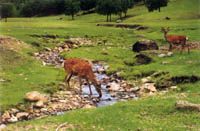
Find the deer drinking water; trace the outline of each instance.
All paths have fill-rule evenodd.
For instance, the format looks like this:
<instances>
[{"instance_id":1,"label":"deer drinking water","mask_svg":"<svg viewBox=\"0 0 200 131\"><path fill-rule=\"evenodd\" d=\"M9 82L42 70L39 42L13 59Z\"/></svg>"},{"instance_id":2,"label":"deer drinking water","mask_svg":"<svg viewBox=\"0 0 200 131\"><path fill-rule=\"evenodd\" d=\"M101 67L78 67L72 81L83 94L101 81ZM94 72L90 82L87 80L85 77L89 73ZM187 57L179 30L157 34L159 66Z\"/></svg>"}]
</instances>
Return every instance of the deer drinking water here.
<instances>
[{"instance_id":1,"label":"deer drinking water","mask_svg":"<svg viewBox=\"0 0 200 131\"><path fill-rule=\"evenodd\" d=\"M92 94L91 86L89 82L90 81L91 81L99 95L99 98L101 98L102 94L101 90L101 86L97 81L94 73L93 73L91 64L86 60L81 59L77 58L69 58L71 59L66 59L64 62L64 68L67 74L65 78L66 83L67 81L68 87L70 87L70 83L69 85L70 80L73 75L79 77L80 87L80 91L81 89L82 83L81 79L86 79L86 81L89 87L90 93L91 96Z\"/></svg>"},{"instance_id":2,"label":"deer drinking water","mask_svg":"<svg viewBox=\"0 0 200 131\"><path fill-rule=\"evenodd\" d=\"M189 45L185 42L189 39L185 36L177 35L168 35L169 30L170 31L169 27L165 28L162 27L161 30L164 34L165 41L166 40L169 44L169 52L171 49L172 51L173 45L181 45L181 54L183 50L187 45L188 51L189 54L190 50Z\"/></svg>"}]
</instances>

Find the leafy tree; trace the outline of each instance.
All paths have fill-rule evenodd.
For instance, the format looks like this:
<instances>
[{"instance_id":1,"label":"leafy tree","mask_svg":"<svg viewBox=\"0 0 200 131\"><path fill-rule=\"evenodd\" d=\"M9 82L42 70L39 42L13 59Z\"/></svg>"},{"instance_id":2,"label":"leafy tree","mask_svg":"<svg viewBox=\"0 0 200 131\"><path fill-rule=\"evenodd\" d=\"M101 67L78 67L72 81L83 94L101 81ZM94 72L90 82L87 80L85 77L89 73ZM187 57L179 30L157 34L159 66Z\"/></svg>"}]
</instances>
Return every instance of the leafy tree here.
<instances>
[{"instance_id":1,"label":"leafy tree","mask_svg":"<svg viewBox=\"0 0 200 131\"><path fill-rule=\"evenodd\" d=\"M149 12L156 10L158 10L160 13L161 9L159 8L167 6L168 2L168 0L146 0L145 3L146 7L147 7Z\"/></svg>"},{"instance_id":2,"label":"leafy tree","mask_svg":"<svg viewBox=\"0 0 200 131\"><path fill-rule=\"evenodd\" d=\"M5 4L0 4L0 9L1 15L0 13L1 18L5 18L5 22L7 22L7 18L10 17L14 16L16 13L16 9L14 5L15 4L9 3L3 3Z\"/></svg>"},{"instance_id":3,"label":"leafy tree","mask_svg":"<svg viewBox=\"0 0 200 131\"><path fill-rule=\"evenodd\" d=\"M55 13L57 14L61 14L65 12L65 0L54 0L54 5L53 3L54 7L55 5L56 11Z\"/></svg>"},{"instance_id":4,"label":"leafy tree","mask_svg":"<svg viewBox=\"0 0 200 131\"><path fill-rule=\"evenodd\" d=\"M129 8L132 8L134 4L134 0L121 0L120 6L121 4L121 11L125 14L125 18L127 16L127 12Z\"/></svg>"},{"instance_id":5,"label":"leafy tree","mask_svg":"<svg viewBox=\"0 0 200 131\"><path fill-rule=\"evenodd\" d=\"M78 0L66 0L65 3L65 14L67 15L71 15L72 16L72 20L74 20L74 15L78 13L80 10L80 1Z\"/></svg>"},{"instance_id":6,"label":"leafy tree","mask_svg":"<svg viewBox=\"0 0 200 131\"><path fill-rule=\"evenodd\" d=\"M116 14L118 12L119 8L119 0L99 0L97 3L97 8L96 6L97 13L104 15L108 16L107 17L107 22L110 21L111 21L111 16L112 14ZM110 20L109 18L110 16Z\"/></svg>"},{"instance_id":7,"label":"leafy tree","mask_svg":"<svg viewBox=\"0 0 200 131\"><path fill-rule=\"evenodd\" d=\"M81 10L86 11L90 10L96 7L97 1L98 0L80 0L80 6Z\"/></svg>"}]
</instances>

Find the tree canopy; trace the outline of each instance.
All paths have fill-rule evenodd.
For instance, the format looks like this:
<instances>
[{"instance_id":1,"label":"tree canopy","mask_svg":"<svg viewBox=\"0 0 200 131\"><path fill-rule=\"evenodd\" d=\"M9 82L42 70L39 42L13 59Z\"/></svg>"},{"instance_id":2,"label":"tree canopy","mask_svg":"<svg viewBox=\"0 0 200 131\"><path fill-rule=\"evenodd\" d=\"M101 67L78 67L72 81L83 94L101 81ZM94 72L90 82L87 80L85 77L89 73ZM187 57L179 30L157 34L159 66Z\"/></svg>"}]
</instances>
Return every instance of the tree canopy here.
<instances>
[{"instance_id":1,"label":"tree canopy","mask_svg":"<svg viewBox=\"0 0 200 131\"><path fill-rule=\"evenodd\" d=\"M160 13L161 9L159 8L167 6L168 2L168 0L145 0L145 4L148 9L149 12L156 10L158 10Z\"/></svg>"},{"instance_id":2,"label":"tree canopy","mask_svg":"<svg viewBox=\"0 0 200 131\"><path fill-rule=\"evenodd\" d=\"M74 15L78 13L80 10L80 1L78 0L66 0L65 3L65 14L67 15L71 15L72 16L72 20L74 20Z\"/></svg>"},{"instance_id":3,"label":"tree canopy","mask_svg":"<svg viewBox=\"0 0 200 131\"><path fill-rule=\"evenodd\" d=\"M6 23L7 22L7 18L10 17L14 16L16 12L16 10L14 4L10 3L3 3L5 4L0 4L0 9L1 15L0 13L1 17L1 18L5 18Z\"/></svg>"}]
</instances>

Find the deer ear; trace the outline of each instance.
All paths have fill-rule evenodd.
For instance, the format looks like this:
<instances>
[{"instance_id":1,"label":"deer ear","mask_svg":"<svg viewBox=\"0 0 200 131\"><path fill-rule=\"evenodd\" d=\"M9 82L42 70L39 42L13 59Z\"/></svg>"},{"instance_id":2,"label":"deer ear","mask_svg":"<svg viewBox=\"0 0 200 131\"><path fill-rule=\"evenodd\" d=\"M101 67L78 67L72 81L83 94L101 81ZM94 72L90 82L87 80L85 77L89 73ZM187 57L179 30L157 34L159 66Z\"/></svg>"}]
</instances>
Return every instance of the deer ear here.
<instances>
[{"instance_id":1,"label":"deer ear","mask_svg":"<svg viewBox=\"0 0 200 131\"><path fill-rule=\"evenodd\" d=\"M167 27L167 30L170 30L170 27Z\"/></svg>"}]
</instances>

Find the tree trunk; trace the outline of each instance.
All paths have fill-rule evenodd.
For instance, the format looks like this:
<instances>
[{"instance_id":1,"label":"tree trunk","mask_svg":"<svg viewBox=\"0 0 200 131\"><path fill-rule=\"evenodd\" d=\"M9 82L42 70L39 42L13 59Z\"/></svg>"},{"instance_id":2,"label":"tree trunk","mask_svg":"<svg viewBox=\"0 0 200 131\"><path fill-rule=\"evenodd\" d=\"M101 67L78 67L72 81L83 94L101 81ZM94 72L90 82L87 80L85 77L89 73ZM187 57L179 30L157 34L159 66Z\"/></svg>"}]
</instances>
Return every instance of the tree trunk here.
<instances>
[{"instance_id":1,"label":"tree trunk","mask_svg":"<svg viewBox=\"0 0 200 131\"><path fill-rule=\"evenodd\" d=\"M109 19L109 15L107 13L107 23Z\"/></svg>"},{"instance_id":2,"label":"tree trunk","mask_svg":"<svg viewBox=\"0 0 200 131\"><path fill-rule=\"evenodd\" d=\"M122 20L122 12L120 12L119 17L120 15L120 20Z\"/></svg>"},{"instance_id":3,"label":"tree trunk","mask_svg":"<svg viewBox=\"0 0 200 131\"><path fill-rule=\"evenodd\" d=\"M5 17L5 22L7 22L7 17Z\"/></svg>"},{"instance_id":4,"label":"tree trunk","mask_svg":"<svg viewBox=\"0 0 200 131\"><path fill-rule=\"evenodd\" d=\"M160 6L158 10L160 13L161 11Z\"/></svg>"},{"instance_id":5,"label":"tree trunk","mask_svg":"<svg viewBox=\"0 0 200 131\"><path fill-rule=\"evenodd\" d=\"M72 14L72 20L74 20L74 14Z\"/></svg>"},{"instance_id":6,"label":"tree trunk","mask_svg":"<svg viewBox=\"0 0 200 131\"><path fill-rule=\"evenodd\" d=\"M110 13L110 23L112 19L111 18L112 13L111 15Z\"/></svg>"},{"instance_id":7,"label":"tree trunk","mask_svg":"<svg viewBox=\"0 0 200 131\"><path fill-rule=\"evenodd\" d=\"M127 16L127 11L124 12L125 16L126 18Z\"/></svg>"}]
</instances>

